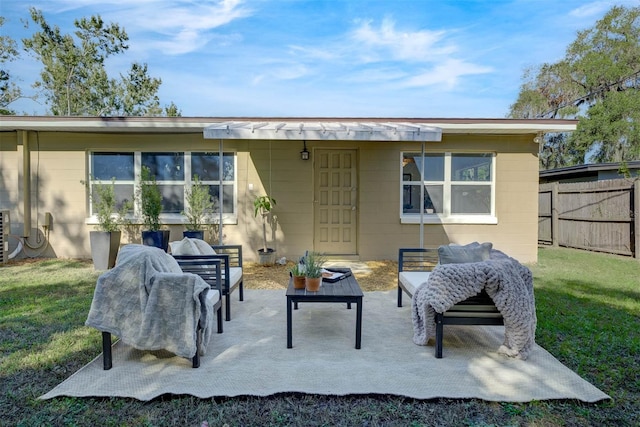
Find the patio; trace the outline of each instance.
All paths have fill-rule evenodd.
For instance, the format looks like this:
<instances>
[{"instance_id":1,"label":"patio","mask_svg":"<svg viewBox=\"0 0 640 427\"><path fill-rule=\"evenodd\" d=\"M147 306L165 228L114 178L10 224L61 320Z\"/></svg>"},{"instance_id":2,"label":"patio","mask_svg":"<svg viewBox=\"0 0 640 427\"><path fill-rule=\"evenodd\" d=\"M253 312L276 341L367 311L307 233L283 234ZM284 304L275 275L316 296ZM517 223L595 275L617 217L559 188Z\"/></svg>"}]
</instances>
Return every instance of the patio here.
<instances>
[{"instance_id":1,"label":"patio","mask_svg":"<svg viewBox=\"0 0 640 427\"><path fill-rule=\"evenodd\" d=\"M443 359L435 359L433 346L416 346L412 341L411 311L409 307L396 308L394 291L366 292L364 298L362 350L355 350L353 344L355 309L347 310L344 304L301 304L295 313L293 327L294 347L286 349L285 292L278 290L247 290L244 302L233 301L234 318L225 324L224 334L214 335L198 369L192 369L189 360L164 351L139 351L121 343L116 344L113 351L114 362L111 370L103 372L101 355L41 398L46 399L58 396L95 397L128 397L146 401L165 395L192 395L200 398L246 396L263 396L295 392L325 395L359 395L368 394L395 395L421 399L446 398L475 398L489 401L526 402L553 399L576 399L589 403L610 398L567 368L537 344L526 361L503 357L496 352L504 337L504 327L450 327L445 334L445 354Z\"/></svg>"}]
</instances>

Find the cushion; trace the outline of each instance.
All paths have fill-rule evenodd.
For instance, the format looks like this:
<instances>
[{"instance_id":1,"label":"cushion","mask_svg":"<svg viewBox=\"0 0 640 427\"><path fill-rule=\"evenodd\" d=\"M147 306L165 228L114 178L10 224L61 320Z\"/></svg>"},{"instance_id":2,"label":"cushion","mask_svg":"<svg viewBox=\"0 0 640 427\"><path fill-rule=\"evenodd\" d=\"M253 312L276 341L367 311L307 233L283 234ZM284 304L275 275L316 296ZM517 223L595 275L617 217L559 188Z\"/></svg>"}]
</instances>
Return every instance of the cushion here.
<instances>
[{"instance_id":1,"label":"cushion","mask_svg":"<svg viewBox=\"0 0 640 427\"><path fill-rule=\"evenodd\" d=\"M405 288L408 294L412 297L416 289L421 285L429 279L430 272L424 271L403 271L399 273L399 280Z\"/></svg>"},{"instance_id":2,"label":"cushion","mask_svg":"<svg viewBox=\"0 0 640 427\"><path fill-rule=\"evenodd\" d=\"M243 272L241 267L230 267L230 277L229 286L233 286L239 282L243 279Z\"/></svg>"},{"instance_id":3,"label":"cushion","mask_svg":"<svg viewBox=\"0 0 640 427\"><path fill-rule=\"evenodd\" d=\"M215 255L216 253L214 249L206 242L200 239L197 239L185 237L180 241L170 242L170 246L172 255Z\"/></svg>"},{"instance_id":4,"label":"cushion","mask_svg":"<svg viewBox=\"0 0 640 427\"><path fill-rule=\"evenodd\" d=\"M492 249L492 243L487 242L481 244L477 242L474 242L467 245L443 245L438 248L439 260L439 264L461 263L480 262L490 259L490 253Z\"/></svg>"}]
</instances>

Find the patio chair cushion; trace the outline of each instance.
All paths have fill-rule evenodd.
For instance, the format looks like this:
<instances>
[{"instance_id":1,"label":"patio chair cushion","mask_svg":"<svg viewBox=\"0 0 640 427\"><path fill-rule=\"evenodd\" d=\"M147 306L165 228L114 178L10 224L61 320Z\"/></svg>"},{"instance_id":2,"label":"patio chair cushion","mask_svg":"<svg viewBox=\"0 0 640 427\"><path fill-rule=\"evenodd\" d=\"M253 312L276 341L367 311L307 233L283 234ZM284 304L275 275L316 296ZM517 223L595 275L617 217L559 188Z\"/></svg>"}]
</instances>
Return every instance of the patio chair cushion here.
<instances>
[{"instance_id":1,"label":"patio chair cushion","mask_svg":"<svg viewBox=\"0 0 640 427\"><path fill-rule=\"evenodd\" d=\"M399 281L401 282L409 296L413 296L417 288L428 280L430 272L426 271L401 271L399 274Z\"/></svg>"},{"instance_id":2,"label":"patio chair cushion","mask_svg":"<svg viewBox=\"0 0 640 427\"><path fill-rule=\"evenodd\" d=\"M216 253L214 249L206 242L200 239L191 238L185 237L180 241L170 242L171 251L172 255L215 255Z\"/></svg>"},{"instance_id":3,"label":"patio chair cushion","mask_svg":"<svg viewBox=\"0 0 640 427\"><path fill-rule=\"evenodd\" d=\"M443 245L438 248L439 262L441 264L461 263L480 262L489 260L493 243L486 242L481 244L477 242L474 242L466 245Z\"/></svg>"},{"instance_id":4,"label":"patio chair cushion","mask_svg":"<svg viewBox=\"0 0 640 427\"><path fill-rule=\"evenodd\" d=\"M229 283L231 287L238 283L242 280L243 276L243 272L242 267L230 267L229 270L230 278Z\"/></svg>"}]
</instances>

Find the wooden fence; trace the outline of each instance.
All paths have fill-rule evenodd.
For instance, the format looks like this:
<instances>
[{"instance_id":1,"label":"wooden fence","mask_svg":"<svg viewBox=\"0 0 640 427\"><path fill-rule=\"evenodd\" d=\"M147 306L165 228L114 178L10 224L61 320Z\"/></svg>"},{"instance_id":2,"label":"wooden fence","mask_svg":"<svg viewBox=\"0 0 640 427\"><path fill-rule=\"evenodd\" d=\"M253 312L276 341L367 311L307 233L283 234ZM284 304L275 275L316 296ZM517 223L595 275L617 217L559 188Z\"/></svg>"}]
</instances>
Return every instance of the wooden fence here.
<instances>
[{"instance_id":1,"label":"wooden fence","mask_svg":"<svg viewBox=\"0 0 640 427\"><path fill-rule=\"evenodd\" d=\"M547 183L539 185L539 206L538 237L539 243L612 253L640 258L640 180L619 179L592 182L570 183Z\"/></svg>"}]
</instances>

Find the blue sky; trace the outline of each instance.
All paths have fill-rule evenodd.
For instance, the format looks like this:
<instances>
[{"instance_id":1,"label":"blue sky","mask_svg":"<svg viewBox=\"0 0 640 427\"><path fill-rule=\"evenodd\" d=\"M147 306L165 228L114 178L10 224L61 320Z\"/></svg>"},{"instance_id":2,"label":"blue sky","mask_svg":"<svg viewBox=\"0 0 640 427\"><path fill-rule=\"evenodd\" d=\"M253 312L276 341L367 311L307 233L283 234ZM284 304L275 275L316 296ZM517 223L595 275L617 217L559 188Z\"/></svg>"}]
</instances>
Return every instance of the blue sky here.
<instances>
[{"instance_id":1,"label":"blue sky","mask_svg":"<svg viewBox=\"0 0 640 427\"><path fill-rule=\"evenodd\" d=\"M21 21L27 19L30 5L41 10L49 24L59 26L64 33L72 33L74 19L99 14L108 23L112 22L124 27L130 38L128 53L112 58L107 65L111 73L125 72L133 61L148 63L150 76L162 78L159 94L163 105L175 102L185 116L299 117L303 116L320 117L503 118L517 97L524 68L559 60L579 30L591 27L614 5L639 6L640 0L379 0L375 1L343 0L306 1L298 0L171 0L40 0L1 0L0 13L7 20L1 31L19 41L36 30L25 30ZM13 76L21 77L21 86L30 92L41 66L25 53L20 60L7 64ZM15 110L29 114L42 114L47 110L41 105L28 100L11 105Z\"/></svg>"}]
</instances>

